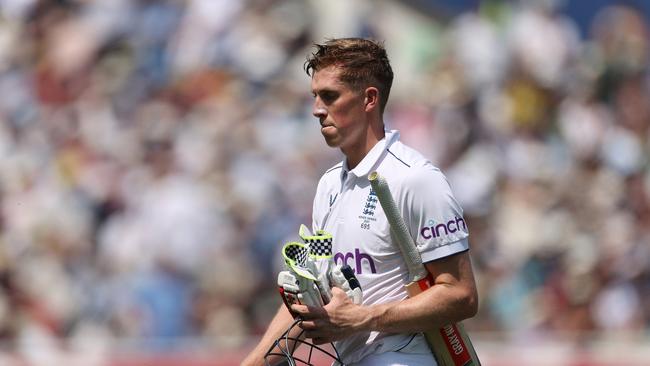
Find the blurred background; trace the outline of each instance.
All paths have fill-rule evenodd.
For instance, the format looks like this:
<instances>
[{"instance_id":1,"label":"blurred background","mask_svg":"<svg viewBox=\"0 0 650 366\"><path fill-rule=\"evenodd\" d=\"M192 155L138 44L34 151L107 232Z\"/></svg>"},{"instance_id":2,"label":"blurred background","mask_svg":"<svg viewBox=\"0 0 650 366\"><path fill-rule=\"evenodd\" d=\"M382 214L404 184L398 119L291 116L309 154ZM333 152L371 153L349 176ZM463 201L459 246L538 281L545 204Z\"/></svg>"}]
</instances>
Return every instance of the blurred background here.
<instances>
[{"instance_id":1,"label":"blurred background","mask_svg":"<svg viewBox=\"0 0 650 366\"><path fill-rule=\"evenodd\" d=\"M309 78L301 68L313 42L340 36L365 36L385 41L396 77L386 115L389 128L400 129L404 141L423 152L446 173L468 219L474 265L481 298L479 316L465 322L484 365L649 365L650 361L650 54L648 18L650 3L643 1L491 1L113 0L0 0L0 365L144 365L235 365L257 341L281 301L275 289L280 244L296 237L299 224L311 222L311 203L320 174L341 159L339 151L326 148L311 110Z\"/></svg>"}]
</instances>

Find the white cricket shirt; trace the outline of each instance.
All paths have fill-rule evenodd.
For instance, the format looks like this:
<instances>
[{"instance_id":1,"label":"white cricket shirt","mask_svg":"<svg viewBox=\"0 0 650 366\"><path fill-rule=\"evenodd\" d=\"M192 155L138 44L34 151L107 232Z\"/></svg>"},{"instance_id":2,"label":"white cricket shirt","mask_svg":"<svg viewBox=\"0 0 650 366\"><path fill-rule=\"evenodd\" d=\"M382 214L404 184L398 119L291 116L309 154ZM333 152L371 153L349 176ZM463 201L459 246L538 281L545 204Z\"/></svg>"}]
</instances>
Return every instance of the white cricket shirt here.
<instances>
[{"instance_id":1,"label":"white cricket shirt","mask_svg":"<svg viewBox=\"0 0 650 366\"><path fill-rule=\"evenodd\" d=\"M352 170L348 169L345 160L326 171L319 181L313 205L313 230L325 230L333 235L334 263L346 263L354 269L363 291L363 304L368 305L402 300L408 297L404 287L408 279L407 268L400 251L391 238L389 224L368 180L368 174L376 170L386 179L392 194L419 249L423 262L433 261L468 249L468 229L459 206L443 173L418 152L399 141L399 131L386 131L386 137L378 142L358 165ZM370 332L351 337L336 343L345 364L359 361L368 354L394 351L409 343L413 335ZM407 347L411 353L430 352L422 336L418 335Z\"/></svg>"}]
</instances>

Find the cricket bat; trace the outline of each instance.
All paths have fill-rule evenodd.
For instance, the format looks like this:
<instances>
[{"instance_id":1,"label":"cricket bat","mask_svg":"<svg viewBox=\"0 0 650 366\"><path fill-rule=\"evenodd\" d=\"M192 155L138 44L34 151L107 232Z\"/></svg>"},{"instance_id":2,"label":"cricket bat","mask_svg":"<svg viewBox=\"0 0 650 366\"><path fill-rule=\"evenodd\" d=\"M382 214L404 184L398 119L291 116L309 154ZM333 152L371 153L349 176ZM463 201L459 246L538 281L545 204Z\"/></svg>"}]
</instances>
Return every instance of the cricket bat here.
<instances>
[{"instance_id":1,"label":"cricket bat","mask_svg":"<svg viewBox=\"0 0 650 366\"><path fill-rule=\"evenodd\" d=\"M376 172L372 172L369 176L370 183L385 213L391 229L408 268L409 276L409 282L405 287L409 297L414 297L432 286L432 278L422 263L421 257L395 202L385 179ZM481 365L470 339L461 323L447 325L435 331L424 332L424 334L439 366L477 366Z\"/></svg>"}]
</instances>

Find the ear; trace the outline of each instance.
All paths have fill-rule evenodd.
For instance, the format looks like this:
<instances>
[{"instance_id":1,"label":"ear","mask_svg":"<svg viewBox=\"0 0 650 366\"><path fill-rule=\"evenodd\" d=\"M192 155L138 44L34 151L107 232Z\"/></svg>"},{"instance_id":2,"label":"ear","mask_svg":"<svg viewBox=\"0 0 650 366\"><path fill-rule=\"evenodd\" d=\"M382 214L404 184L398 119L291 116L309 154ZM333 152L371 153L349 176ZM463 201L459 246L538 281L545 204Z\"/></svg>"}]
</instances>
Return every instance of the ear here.
<instances>
[{"instance_id":1,"label":"ear","mask_svg":"<svg viewBox=\"0 0 650 366\"><path fill-rule=\"evenodd\" d=\"M375 87L369 87L365 89L365 98L364 102L365 106L365 111L368 112L372 111L374 109L378 109L380 104L379 97L379 92L377 88Z\"/></svg>"}]
</instances>

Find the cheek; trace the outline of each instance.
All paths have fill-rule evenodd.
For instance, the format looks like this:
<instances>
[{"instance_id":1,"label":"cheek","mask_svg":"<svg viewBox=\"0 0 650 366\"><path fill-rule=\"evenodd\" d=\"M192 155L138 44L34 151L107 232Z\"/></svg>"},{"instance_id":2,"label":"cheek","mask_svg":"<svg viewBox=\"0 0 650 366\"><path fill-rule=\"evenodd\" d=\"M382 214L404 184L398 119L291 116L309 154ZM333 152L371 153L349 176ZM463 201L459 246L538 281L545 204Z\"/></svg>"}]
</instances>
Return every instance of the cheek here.
<instances>
[{"instance_id":1,"label":"cheek","mask_svg":"<svg viewBox=\"0 0 650 366\"><path fill-rule=\"evenodd\" d=\"M356 130L357 123L355 123L355 120L348 115L345 115L336 120L335 124L339 135L343 137L346 136L355 135L354 131Z\"/></svg>"},{"instance_id":2,"label":"cheek","mask_svg":"<svg viewBox=\"0 0 650 366\"><path fill-rule=\"evenodd\" d=\"M351 134L356 131L360 131L363 129L363 125L362 120L363 116L357 115L359 114L347 113L341 123L341 127L347 134Z\"/></svg>"},{"instance_id":3,"label":"cheek","mask_svg":"<svg viewBox=\"0 0 650 366\"><path fill-rule=\"evenodd\" d=\"M347 105L343 105L338 108L335 108L329 111L330 116L335 122L338 129L344 130L354 126L362 117L363 119L363 114L357 109L359 109L356 105L352 103L348 103Z\"/></svg>"}]
</instances>

